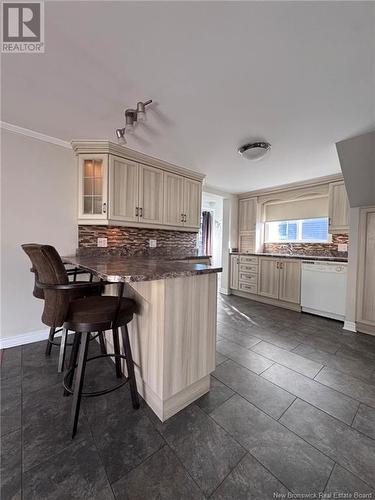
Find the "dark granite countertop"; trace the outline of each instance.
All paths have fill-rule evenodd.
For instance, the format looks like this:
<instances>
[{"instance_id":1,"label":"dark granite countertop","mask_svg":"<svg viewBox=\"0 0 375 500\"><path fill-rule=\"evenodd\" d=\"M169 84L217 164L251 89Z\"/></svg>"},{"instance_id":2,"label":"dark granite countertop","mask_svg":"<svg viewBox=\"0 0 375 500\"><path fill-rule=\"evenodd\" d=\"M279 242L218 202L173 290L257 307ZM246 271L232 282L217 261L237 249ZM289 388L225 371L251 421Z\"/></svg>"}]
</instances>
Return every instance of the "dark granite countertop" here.
<instances>
[{"instance_id":1,"label":"dark granite countertop","mask_svg":"<svg viewBox=\"0 0 375 500\"><path fill-rule=\"evenodd\" d=\"M155 258L145 257L131 257L111 255L97 255L63 256L63 262L74 265L92 272L97 276L104 280L111 282L129 282L148 281L191 276L196 275L221 272L223 268L211 266L207 264L195 264L183 262L184 258L180 256L172 259L169 257L162 258L159 256ZM196 255L185 258L198 258Z\"/></svg>"},{"instance_id":2,"label":"dark granite countertop","mask_svg":"<svg viewBox=\"0 0 375 500\"><path fill-rule=\"evenodd\" d=\"M103 257L101 256L114 257L121 256L123 257L140 259L140 258L169 261L174 260L200 260L212 258L212 255L202 254L199 250L193 251L183 251L179 250L166 252L166 250L160 247L156 248L148 248L138 253L128 253L132 251L132 249L128 247L81 247L76 250L76 255L82 257Z\"/></svg>"},{"instance_id":3,"label":"dark granite countertop","mask_svg":"<svg viewBox=\"0 0 375 500\"><path fill-rule=\"evenodd\" d=\"M231 255L241 255L262 256L280 258L299 259L303 260L320 261L343 262L348 262L348 257L326 256L317 256L307 255L293 254L271 253L261 253L263 252L255 253L251 253L231 252Z\"/></svg>"}]
</instances>

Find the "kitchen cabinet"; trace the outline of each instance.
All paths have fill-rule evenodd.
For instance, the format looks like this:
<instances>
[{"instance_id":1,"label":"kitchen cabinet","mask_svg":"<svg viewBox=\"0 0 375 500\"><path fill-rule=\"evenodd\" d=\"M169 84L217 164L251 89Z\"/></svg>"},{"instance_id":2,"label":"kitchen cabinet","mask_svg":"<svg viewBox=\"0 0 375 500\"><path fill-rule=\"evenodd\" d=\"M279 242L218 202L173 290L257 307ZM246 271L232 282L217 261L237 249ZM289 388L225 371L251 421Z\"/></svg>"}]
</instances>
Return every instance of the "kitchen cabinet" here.
<instances>
[{"instance_id":1,"label":"kitchen cabinet","mask_svg":"<svg viewBox=\"0 0 375 500\"><path fill-rule=\"evenodd\" d=\"M93 218L101 220L107 219L108 205L107 181L108 175L108 154L83 154L79 156L79 192L78 205L79 219L88 220Z\"/></svg>"},{"instance_id":2,"label":"kitchen cabinet","mask_svg":"<svg viewBox=\"0 0 375 500\"><path fill-rule=\"evenodd\" d=\"M356 322L357 330L364 333L375 335L375 207L361 208L360 214L359 237L358 285L357 290L357 315Z\"/></svg>"},{"instance_id":3,"label":"kitchen cabinet","mask_svg":"<svg viewBox=\"0 0 375 500\"><path fill-rule=\"evenodd\" d=\"M139 165L139 215L139 221L149 223L153 223L162 224L163 220L163 177L164 173L159 169L144 165Z\"/></svg>"},{"instance_id":4,"label":"kitchen cabinet","mask_svg":"<svg viewBox=\"0 0 375 500\"><path fill-rule=\"evenodd\" d=\"M239 232L250 231L255 231L256 227L257 217L257 198L251 198L247 199L239 199Z\"/></svg>"},{"instance_id":5,"label":"kitchen cabinet","mask_svg":"<svg viewBox=\"0 0 375 500\"><path fill-rule=\"evenodd\" d=\"M284 259L279 259L267 257L259 257L259 286L258 291L259 295L273 299L296 304L300 304L301 272L300 260Z\"/></svg>"},{"instance_id":6,"label":"kitchen cabinet","mask_svg":"<svg viewBox=\"0 0 375 500\"><path fill-rule=\"evenodd\" d=\"M274 258L268 258L259 257L259 287L258 289L259 295L270 298L275 299L279 299L279 285L280 277L279 264L279 260Z\"/></svg>"},{"instance_id":7,"label":"kitchen cabinet","mask_svg":"<svg viewBox=\"0 0 375 500\"><path fill-rule=\"evenodd\" d=\"M298 304L300 303L301 277L301 264L299 260L284 259L279 261L279 294L278 299L287 302Z\"/></svg>"},{"instance_id":8,"label":"kitchen cabinet","mask_svg":"<svg viewBox=\"0 0 375 500\"><path fill-rule=\"evenodd\" d=\"M110 157L110 196L112 201L110 205L109 212L110 218L116 221L122 221L137 222L139 218L139 167L137 163L117 157Z\"/></svg>"},{"instance_id":9,"label":"kitchen cabinet","mask_svg":"<svg viewBox=\"0 0 375 500\"><path fill-rule=\"evenodd\" d=\"M339 180L338 182L333 182L329 184L329 232L333 234L342 233L347 233L349 230L349 203L344 182Z\"/></svg>"},{"instance_id":10,"label":"kitchen cabinet","mask_svg":"<svg viewBox=\"0 0 375 500\"><path fill-rule=\"evenodd\" d=\"M183 202L184 190L184 184L183 179L181 176L170 173L164 173L164 202L163 223L167 225L178 226L183 226L184 222L184 206Z\"/></svg>"},{"instance_id":11,"label":"kitchen cabinet","mask_svg":"<svg viewBox=\"0 0 375 500\"><path fill-rule=\"evenodd\" d=\"M237 255L231 255L231 267L230 284L230 288L234 290L238 290L239 286L239 265L240 257Z\"/></svg>"},{"instance_id":12,"label":"kitchen cabinet","mask_svg":"<svg viewBox=\"0 0 375 500\"><path fill-rule=\"evenodd\" d=\"M184 226L190 227L194 227L199 228L200 224L201 214L201 199L202 195L201 190L201 183L190 179L184 178L184 220Z\"/></svg>"},{"instance_id":13,"label":"kitchen cabinet","mask_svg":"<svg viewBox=\"0 0 375 500\"><path fill-rule=\"evenodd\" d=\"M143 228L153 228L197 232L200 226L201 212L202 184L204 175L173 165L107 141L73 141L72 146L78 158L79 179L78 200L78 224L118 225Z\"/></svg>"}]
</instances>

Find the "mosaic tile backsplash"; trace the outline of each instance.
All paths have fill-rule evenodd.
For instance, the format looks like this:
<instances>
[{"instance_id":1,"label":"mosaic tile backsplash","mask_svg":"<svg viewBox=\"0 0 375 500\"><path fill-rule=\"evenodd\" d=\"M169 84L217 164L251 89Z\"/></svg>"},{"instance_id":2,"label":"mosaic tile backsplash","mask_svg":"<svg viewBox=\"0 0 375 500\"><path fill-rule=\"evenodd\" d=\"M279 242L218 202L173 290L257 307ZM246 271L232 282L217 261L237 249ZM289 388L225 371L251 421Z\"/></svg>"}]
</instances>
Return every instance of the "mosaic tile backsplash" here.
<instances>
[{"instance_id":1,"label":"mosaic tile backsplash","mask_svg":"<svg viewBox=\"0 0 375 500\"><path fill-rule=\"evenodd\" d=\"M92 251L109 254L132 256L139 255L184 255L189 254L193 255L197 253L197 234L188 232L153 229L144 229L119 226L81 225L78 228L78 242L79 246L78 253L86 253ZM97 248L97 238L107 238L107 248ZM157 248L149 248L149 239L155 239L157 242Z\"/></svg>"},{"instance_id":2,"label":"mosaic tile backsplash","mask_svg":"<svg viewBox=\"0 0 375 500\"><path fill-rule=\"evenodd\" d=\"M332 236L332 243L265 243L263 246L263 252L268 253L276 253L300 255L313 256L336 257L340 257L347 258L347 252L338 252L338 244L349 244L348 234L337 234Z\"/></svg>"}]
</instances>

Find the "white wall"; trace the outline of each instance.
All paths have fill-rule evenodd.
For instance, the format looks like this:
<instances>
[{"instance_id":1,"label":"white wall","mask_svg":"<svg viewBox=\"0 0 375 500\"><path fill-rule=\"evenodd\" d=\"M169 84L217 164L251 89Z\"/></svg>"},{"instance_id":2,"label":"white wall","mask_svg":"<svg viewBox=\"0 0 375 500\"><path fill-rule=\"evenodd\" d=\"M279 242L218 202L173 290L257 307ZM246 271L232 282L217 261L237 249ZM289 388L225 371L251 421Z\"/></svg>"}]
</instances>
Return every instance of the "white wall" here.
<instances>
[{"instance_id":1,"label":"white wall","mask_svg":"<svg viewBox=\"0 0 375 500\"><path fill-rule=\"evenodd\" d=\"M61 254L69 254L75 251L77 243L76 200L76 169L72 151L66 148L1 129L2 144L1 163L1 292L1 335L3 339L47 328L41 322L42 302L32 296L33 282L29 259L19 246L23 243L44 243L54 245Z\"/></svg>"}]
</instances>

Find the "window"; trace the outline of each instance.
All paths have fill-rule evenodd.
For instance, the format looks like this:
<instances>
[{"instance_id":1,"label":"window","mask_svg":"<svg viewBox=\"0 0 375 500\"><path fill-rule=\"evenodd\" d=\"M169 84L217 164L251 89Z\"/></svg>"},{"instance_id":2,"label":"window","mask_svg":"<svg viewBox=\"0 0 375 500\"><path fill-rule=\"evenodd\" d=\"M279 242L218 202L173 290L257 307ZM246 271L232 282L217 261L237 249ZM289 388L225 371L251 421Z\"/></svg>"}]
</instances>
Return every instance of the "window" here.
<instances>
[{"instance_id":1,"label":"window","mask_svg":"<svg viewBox=\"0 0 375 500\"><path fill-rule=\"evenodd\" d=\"M299 220L281 221L267 222L265 225L265 242L292 242L325 243L329 242L328 224L328 220L327 216L322 218L304 219Z\"/></svg>"}]
</instances>

